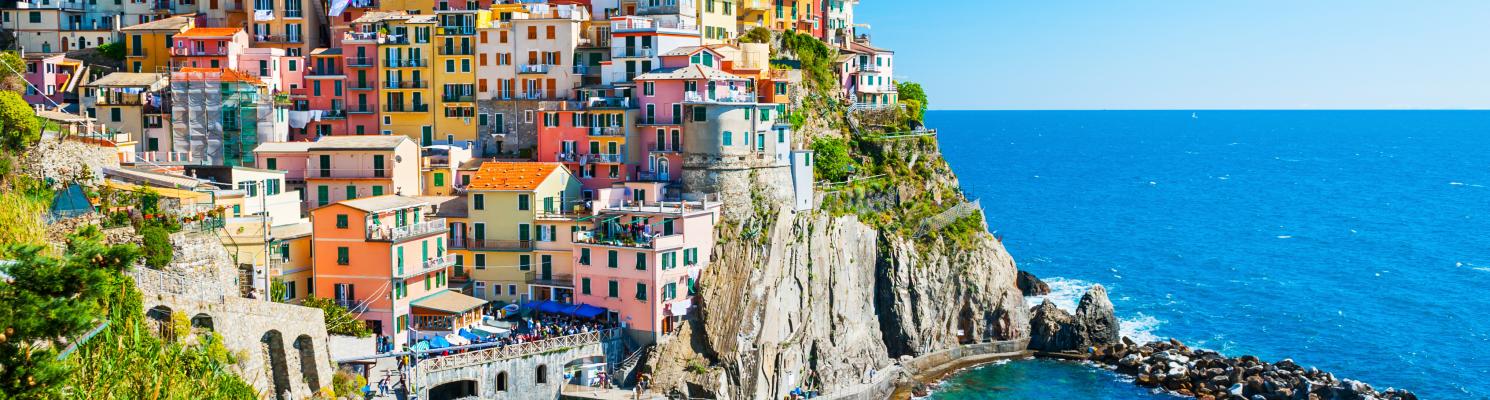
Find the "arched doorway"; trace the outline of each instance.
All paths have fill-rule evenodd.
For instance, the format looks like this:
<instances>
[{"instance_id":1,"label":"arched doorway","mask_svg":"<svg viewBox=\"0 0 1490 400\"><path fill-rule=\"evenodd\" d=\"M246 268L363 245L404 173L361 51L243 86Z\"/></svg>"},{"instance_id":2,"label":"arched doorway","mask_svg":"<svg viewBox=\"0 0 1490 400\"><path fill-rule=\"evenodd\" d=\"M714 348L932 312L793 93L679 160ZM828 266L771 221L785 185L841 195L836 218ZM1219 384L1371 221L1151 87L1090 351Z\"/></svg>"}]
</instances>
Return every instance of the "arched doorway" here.
<instances>
[{"instance_id":1,"label":"arched doorway","mask_svg":"<svg viewBox=\"0 0 1490 400\"><path fill-rule=\"evenodd\" d=\"M665 157L659 157L656 164L654 171L656 171L656 175L660 181L668 181L670 177L670 172L668 159Z\"/></svg>"},{"instance_id":2,"label":"arched doorway","mask_svg":"<svg viewBox=\"0 0 1490 400\"><path fill-rule=\"evenodd\" d=\"M535 372L535 384L546 384L548 381L548 369L547 365L540 364L536 367Z\"/></svg>"},{"instance_id":3,"label":"arched doorway","mask_svg":"<svg viewBox=\"0 0 1490 400\"><path fill-rule=\"evenodd\" d=\"M274 394L274 398L283 400L287 398L290 387L287 363L282 334L276 330L270 330L263 335L261 342L265 360L268 364Z\"/></svg>"},{"instance_id":4,"label":"arched doorway","mask_svg":"<svg viewBox=\"0 0 1490 400\"><path fill-rule=\"evenodd\" d=\"M468 397L472 397L477 395L477 382L472 380L460 380L446 383L433 387L429 391L429 399L433 400L456 399Z\"/></svg>"},{"instance_id":5,"label":"arched doorway","mask_svg":"<svg viewBox=\"0 0 1490 400\"><path fill-rule=\"evenodd\" d=\"M191 321L191 327L195 329L199 329L207 331L214 331L214 323L212 317L204 313L200 313L192 317Z\"/></svg>"},{"instance_id":6,"label":"arched doorway","mask_svg":"<svg viewBox=\"0 0 1490 400\"><path fill-rule=\"evenodd\" d=\"M508 391L508 374L505 370L497 374L495 380L494 385L496 392L504 392Z\"/></svg>"},{"instance_id":7,"label":"arched doorway","mask_svg":"<svg viewBox=\"0 0 1490 400\"><path fill-rule=\"evenodd\" d=\"M309 390L313 393L319 392L321 385L319 379L313 341L308 335L299 335L293 344L298 352L300 364L300 370L303 380L307 385Z\"/></svg>"},{"instance_id":8,"label":"arched doorway","mask_svg":"<svg viewBox=\"0 0 1490 400\"><path fill-rule=\"evenodd\" d=\"M173 313L172 309L164 305L160 305L152 308L146 312L146 316L153 328L162 339L168 341L173 341L175 338L172 322Z\"/></svg>"}]
</instances>

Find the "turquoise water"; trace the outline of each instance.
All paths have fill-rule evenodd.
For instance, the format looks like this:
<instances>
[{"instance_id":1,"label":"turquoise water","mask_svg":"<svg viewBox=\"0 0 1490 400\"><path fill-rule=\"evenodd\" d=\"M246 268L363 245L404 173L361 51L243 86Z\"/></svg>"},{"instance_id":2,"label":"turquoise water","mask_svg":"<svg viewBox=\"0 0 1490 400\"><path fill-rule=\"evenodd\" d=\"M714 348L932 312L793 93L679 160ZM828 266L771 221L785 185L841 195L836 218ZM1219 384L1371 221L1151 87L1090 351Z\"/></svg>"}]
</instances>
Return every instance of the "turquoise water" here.
<instances>
[{"instance_id":1,"label":"turquoise water","mask_svg":"<svg viewBox=\"0 0 1490 400\"><path fill-rule=\"evenodd\" d=\"M1102 369L1085 367L1074 363L1045 360L1026 360L1005 362L973 368L952 376L939 384L932 398L948 400L997 399L1005 400L1066 399L1085 399L1108 400L1143 398L1179 399L1181 397L1166 395L1153 395L1113 372Z\"/></svg>"},{"instance_id":2,"label":"turquoise water","mask_svg":"<svg viewBox=\"0 0 1490 400\"><path fill-rule=\"evenodd\" d=\"M943 151L970 196L981 200L990 225L1022 266L1053 283L1055 302L1071 309L1083 289L1096 282L1108 287L1128 335L1144 339L1168 336L1228 354L1252 354L1274 360L1286 357L1380 387L1406 387L1429 399L1490 398L1490 258L1490 112L1424 111L1200 111L1119 112L946 112L930 112L929 125L940 129ZM980 382L963 388L1008 387L988 394L994 398L1016 398L1026 385L1049 390L1041 381L1014 378L1033 375L1083 377L1082 366L1060 363L1022 367L1019 362L1001 368L1028 370L1020 373L977 370L951 379ZM1117 385L1096 398L1153 398ZM1080 393L1056 393L1038 398L1089 397ZM943 391L938 398L960 398L964 391Z\"/></svg>"}]
</instances>

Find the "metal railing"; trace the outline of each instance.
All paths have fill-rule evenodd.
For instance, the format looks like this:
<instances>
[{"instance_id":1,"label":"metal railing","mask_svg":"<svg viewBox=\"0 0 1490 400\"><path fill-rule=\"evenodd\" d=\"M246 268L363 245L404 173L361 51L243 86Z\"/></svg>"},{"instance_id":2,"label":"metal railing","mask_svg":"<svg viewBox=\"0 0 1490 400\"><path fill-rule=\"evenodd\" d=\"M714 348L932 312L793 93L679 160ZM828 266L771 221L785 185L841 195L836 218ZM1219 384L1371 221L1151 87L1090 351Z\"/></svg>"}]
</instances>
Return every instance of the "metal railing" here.
<instances>
[{"instance_id":1,"label":"metal railing","mask_svg":"<svg viewBox=\"0 0 1490 400\"><path fill-rule=\"evenodd\" d=\"M578 231L573 234L573 243L619 247L646 249L662 249L678 247L683 244L683 237L681 233L675 233L671 235L660 235L649 237L641 235L609 235L597 234L593 231Z\"/></svg>"},{"instance_id":2,"label":"metal railing","mask_svg":"<svg viewBox=\"0 0 1490 400\"><path fill-rule=\"evenodd\" d=\"M387 169L365 168L325 168L311 167L306 170L305 174L307 178L384 178L390 175Z\"/></svg>"},{"instance_id":3,"label":"metal railing","mask_svg":"<svg viewBox=\"0 0 1490 400\"><path fill-rule=\"evenodd\" d=\"M451 254L447 254L442 256L433 257L425 260L419 264L419 268L405 271L401 271L396 275L399 277L405 277L414 276L426 273L444 269L454 266L455 257Z\"/></svg>"},{"instance_id":4,"label":"metal railing","mask_svg":"<svg viewBox=\"0 0 1490 400\"><path fill-rule=\"evenodd\" d=\"M370 114L376 112L376 107L370 107L365 104L355 106L347 108L347 113L352 114Z\"/></svg>"},{"instance_id":5,"label":"metal railing","mask_svg":"<svg viewBox=\"0 0 1490 400\"><path fill-rule=\"evenodd\" d=\"M553 65L543 64L521 64L518 69L518 73L523 74L545 74L549 72Z\"/></svg>"},{"instance_id":6,"label":"metal railing","mask_svg":"<svg viewBox=\"0 0 1490 400\"><path fill-rule=\"evenodd\" d=\"M622 48L612 51L612 58L651 58L656 56L656 50L652 48Z\"/></svg>"},{"instance_id":7,"label":"metal railing","mask_svg":"<svg viewBox=\"0 0 1490 400\"><path fill-rule=\"evenodd\" d=\"M385 59L383 63L385 67L394 68L428 67L428 61L424 59Z\"/></svg>"},{"instance_id":8,"label":"metal railing","mask_svg":"<svg viewBox=\"0 0 1490 400\"><path fill-rule=\"evenodd\" d=\"M569 274L550 274L546 277L540 272L531 280L530 284L550 286L569 287L573 287L573 275Z\"/></svg>"},{"instance_id":9,"label":"metal railing","mask_svg":"<svg viewBox=\"0 0 1490 400\"><path fill-rule=\"evenodd\" d=\"M369 225L366 231L366 239L370 241L391 241L396 242L415 237L446 232L449 230L444 218L438 218L417 223L396 227L373 225Z\"/></svg>"},{"instance_id":10,"label":"metal railing","mask_svg":"<svg viewBox=\"0 0 1490 400\"><path fill-rule=\"evenodd\" d=\"M475 34L475 26L440 26L436 31L436 35L471 35Z\"/></svg>"},{"instance_id":11,"label":"metal railing","mask_svg":"<svg viewBox=\"0 0 1490 400\"><path fill-rule=\"evenodd\" d=\"M373 58L369 57L345 57L346 65L350 67L369 67L373 66Z\"/></svg>"},{"instance_id":12,"label":"metal railing","mask_svg":"<svg viewBox=\"0 0 1490 400\"><path fill-rule=\"evenodd\" d=\"M704 93L693 91L685 92L684 102L704 102L727 103L750 103L757 102L754 94L748 92L720 90L712 93Z\"/></svg>"},{"instance_id":13,"label":"metal railing","mask_svg":"<svg viewBox=\"0 0 1490 400\"><path fill-rule=\"evenodd\" d=\"M451 355L430 358L417 363L421 373L425 374L468 366L484 364L558 350L596 344L619 336L621 330L613 328L606 330L589 332L543 340L516 344L500 345L475 351L464 352Z\"/></svg>"},{"instance_id":14,"label":"metal railing","mask_svg":"<svg viewBox=\"0 0 1490 400\"><path fill-rule=\"evenodd\" d=\"M530 240L503 240L481 239L468 239L465 248L473 250L521 251L525 251L533 249L534 245L534 241Z\"/></svg>"},{"instance_id":15,"label":"metal railing","mask_svg":"<svg viewBox=\"0 0 1490 400\"><path fill-rule=\"evenodd\" d=\"M625 127L617 126L611 126L607 127L591 127L590 132L590 136L623 136L627 133Z\"/></svg>"},{"instance_id":16,"label":"metal railing","mask_svg":"<svg viewBox=\"0 0 1490 400\"><path fill-rule=\"evenodd\" d=\"M401 80L391 80L389 81L384 81L382 86L386 89L421 89L429 87L429 81Z\"/></svg>"},{"instance_id":17,"label":"metal railing","mask_svg":"<svg viewBox=\"0 0 1490 400\"><path fill-rule=\"evenodd\" d=\"M155 152L147 151L136 153L136 160L160 164L174 164L191 163L195 161L193 156L188 152Z\"/></svg>"},{"instance_id":18,"label":"metal railing","mask_svg":"<svg viewBox=\"0 0 1490 400\"><path fill-rule=\"evenodd\" d=\"M252 36L255 42L276 43L303 43L303 37L296 35L270 35L256 34Z\"/></svg>"},{"instance_id":19,"label":"metal railing","mask_svg":"<svg viewBox=\"0 0 1490 400\"><path fill-rule=\"evenodd\" d=\"M349 82L349 90L360 91L367 91L376 90L373 84L366 81L360 82Z\"/></svg>"},{"instance_id":20,"label":"metal railing","mask_svg":"<svg viewBox=\"0 0 1490 400\"><path fill-rule=\"evenodd\" d=\"M327 76L344 75L344 71L342 69L334 67L320 68L311 67L306 71L306 75L311 76Z\"/></svg>"},{"instance_id":21,"label":"metal railing","mask_svg":"<svg viewBox=\"0 0 1490 400\"><path fill-rule=\"evenodd\" d=\"M303 18L304 16L303 10L296 9L294 10L284 10L283 17L286 18Z\"/></svg>"},{"instance_id":22,"label":"metal railing","mask_svg":"<svg viewBox=\"0 0 1490 400\"><path fill-rule=\"evenodd\" d=\"M439 46L439 55L473 55L473 46Z\"/></svg>"},{"instance_id":23,"label":"metal railing","mask_svg":"<svg viewBox=\"0 0 1490 400\"><path fill-rule=\"evenodd\" d=\"M322 115L322 119L331 120L337 120L346 119L347 115L347 111L344 109L332 108L334 109L323 110Z\"/></svg>"},{"instance_id":24,"label":"metal railing","mask_svg":"<svg viewBox=\"0 0 1490 400\"><path fill-rule=\"evenodd\" d=\"M415 104L410 106L406 106L402 104L388 104L384 106L384 112L429 112L429 104Z\"/></svg>"},{"instance_id":25,"label":"metal railing","mask_svg":"<svg viewBox=\"0 0 1490 400\"><path fill-rule=\"evenodd\" d=\"M199 50L187 48L171 47L170 55L175 56L226 56L230 53L225 49L205 49Z\"/></svg>"},{"instance_id":26,"label":"metal railing","mask_svg":"<svg viewBox=\"0 0 1490 400\"><path fill-rule=\"evenodd\" d=\"M474 96L470 95L442 95L442 101L449 102L474 102Z\"/></svg>"}]
</instances>

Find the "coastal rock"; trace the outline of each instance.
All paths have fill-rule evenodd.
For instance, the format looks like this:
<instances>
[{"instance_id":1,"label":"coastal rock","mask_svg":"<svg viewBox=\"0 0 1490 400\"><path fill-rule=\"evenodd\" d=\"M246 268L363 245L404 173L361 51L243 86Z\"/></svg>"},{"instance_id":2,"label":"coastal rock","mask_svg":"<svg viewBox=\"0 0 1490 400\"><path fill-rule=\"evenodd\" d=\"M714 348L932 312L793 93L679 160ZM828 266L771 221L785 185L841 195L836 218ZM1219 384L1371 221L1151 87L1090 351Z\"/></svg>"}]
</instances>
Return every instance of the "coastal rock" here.
<instances>
[{"instance_id":1,"label":"coastal rock","mask_svg":"<svg viewBox=\"0 0 1490 400\"><path fill-rule=\"evenodd\" d=\"M1120 342L1120 322L1115 315L1114 307L1109 300L1105 288L1099 284L1092 287L1084 294L1078 306L1075 317L1080 347L1099 346L1108 346Z\"/></svg>"},{"instance_id":2,"label":"coastal rock","mask_svg":"<svg viewBox=\"0 0 1490 400\"><path fill-rule=\"evenodd\" d=\"M1080 343L1074 324L1074 317L1047 299L1031 310L1029 349L1039 351L1061 351L1077 349Z\"/></svg>"},{"instance_id":3,"label":"coastal rock","mask_svg":"<svg viewBox=\"0 0 1490 400\"><path fill-rule=\"evenodd\" d=\"M1019 270L1016 281L1019 289L1024 296L1033 296L1046 295L1050 293L1050 289L1048 285L1033 274L1027 271Z\"/></svg>"},{"instance_id":4,"label":"coastal rock","mask_svg":"<svg viewBox=\"0 0 1490 400\"><path fill-rule=\"evenodd\" d=\"M1126 347L1116 352L1111 350L1113 346L1120 345L1119 324L1105 290L1101 285L1094 285L1082 298L1075 315L1070 314L1060 309L1048 300L1031 310L1029 350L1051 352L1093 349L1092 353L1097 357L1105 357L1126 351ZM1161 370L1170 369L1161 366Z\"/></svg>"}]
</instances>

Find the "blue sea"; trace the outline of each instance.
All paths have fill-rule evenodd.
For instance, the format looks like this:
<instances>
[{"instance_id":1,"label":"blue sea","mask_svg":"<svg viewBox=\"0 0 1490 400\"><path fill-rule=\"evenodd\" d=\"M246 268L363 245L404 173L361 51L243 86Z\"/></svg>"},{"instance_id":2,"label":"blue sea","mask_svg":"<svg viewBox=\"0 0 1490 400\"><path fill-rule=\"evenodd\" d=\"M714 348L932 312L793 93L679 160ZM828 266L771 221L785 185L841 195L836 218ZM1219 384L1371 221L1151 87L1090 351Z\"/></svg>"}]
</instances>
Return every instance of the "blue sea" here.
<instances>
[{"instance_id":1,"label":"blue sea","mask_svg":"<svg viewBox=\"0 0 1490 400\"><path fill-rule=\"evenodd\" d=\"M1490 111L1195 111L932 111L927 124L939 129L942 149L969 196L981 200L991 230L1000 235L1020 266L1050 282L1055 290L1050 299L1071 310L1084 289L1095 283L1107 287L1128 335L1141 339L1170 338L1233 355L1253 354L1268 360L1287 358L1377 386L1408 388L1428 399L1490 399L1490 139ZM1018 361L968 370L948 378L934 397L1017 399L1072 398L1129 399L1168 398L1137 389L1116 375L1077 364L1046 361ZM1079 383L1051 387L1053 381Z\"/></svg>"}]
</instances>

